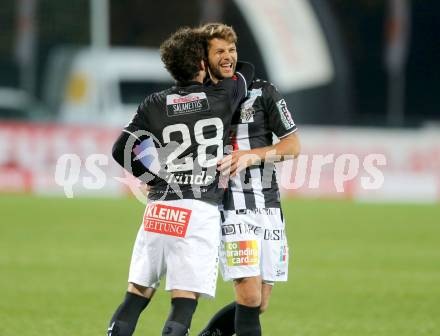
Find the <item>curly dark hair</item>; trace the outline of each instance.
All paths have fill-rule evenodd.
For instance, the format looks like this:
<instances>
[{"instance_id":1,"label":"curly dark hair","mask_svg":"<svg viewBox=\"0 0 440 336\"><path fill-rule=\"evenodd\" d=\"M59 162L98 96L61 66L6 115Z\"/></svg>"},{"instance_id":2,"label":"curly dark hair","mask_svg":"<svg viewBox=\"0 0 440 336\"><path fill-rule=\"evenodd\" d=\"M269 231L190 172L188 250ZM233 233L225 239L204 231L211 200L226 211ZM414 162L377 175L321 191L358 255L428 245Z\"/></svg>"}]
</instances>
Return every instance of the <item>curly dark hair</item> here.
<instances>
[{"instance_id":1,"label":"curly dark hair","mask_svg":"<svg viewBox=\"0 0 440 336\"><path fill-rule=\"evenodd\" d=\"M161 58L166 68L175 80L182 82L186 82L192 80L197 76L200 69L200 62L206 59L206 37L201 31L194 29L186 27L179 29L160 45Z\"/></svg>"}]
</instances>

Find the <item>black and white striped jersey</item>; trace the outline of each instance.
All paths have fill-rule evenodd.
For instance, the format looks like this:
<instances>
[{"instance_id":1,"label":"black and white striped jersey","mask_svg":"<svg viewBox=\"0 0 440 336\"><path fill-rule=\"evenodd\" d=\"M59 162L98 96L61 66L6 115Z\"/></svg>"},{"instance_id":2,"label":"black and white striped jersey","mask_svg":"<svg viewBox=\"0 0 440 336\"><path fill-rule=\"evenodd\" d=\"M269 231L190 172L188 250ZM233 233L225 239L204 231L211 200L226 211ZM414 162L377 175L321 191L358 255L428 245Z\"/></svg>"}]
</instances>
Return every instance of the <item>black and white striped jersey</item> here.
<instances>
[{"instance_id":1,"label":"black and white striped jersey","mask_svg":"<svg viewBox=\"0 0 440 336\"><path fill-rule=\"evenodd\" d=\"M234 115L232 120L231 141L234 150L246 150L273 145L273 133L280 139L298 130L288 109L285 101L274 85L266 81L257 79L253 81L248 91L248 95ZM264 162L260 165L249 167L238 175L229 180L228 188L224 196L223 206L224 210L254 209L261 208L280 208L280 199L275 166L272 162Z\"/></svg>"}]
</instances>

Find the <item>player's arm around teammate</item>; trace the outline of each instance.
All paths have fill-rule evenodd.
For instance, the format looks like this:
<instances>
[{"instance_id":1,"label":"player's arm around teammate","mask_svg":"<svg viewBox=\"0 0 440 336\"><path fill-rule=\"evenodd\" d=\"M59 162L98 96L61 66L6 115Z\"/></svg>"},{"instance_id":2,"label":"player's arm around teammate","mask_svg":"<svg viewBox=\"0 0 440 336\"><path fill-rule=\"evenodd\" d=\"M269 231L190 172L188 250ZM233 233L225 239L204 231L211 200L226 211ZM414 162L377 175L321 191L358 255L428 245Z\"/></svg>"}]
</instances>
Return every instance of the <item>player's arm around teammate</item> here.
<instances>
[{"instance_id":1,"label":"player's arm around teammate","mask_svg":"<svg viewBox=\"0 0 440 336\"><path fill-rule=\"evenodd\" d=\"M167 69L176 80L176 85L166 90L149 95L139 107L133 119L123 131L113 147L113 158L137 177L151 177L151 173L156 175L153 180L145 179L151 186L148 204L136 240L130 265L128 290L124 301L113 315L108 330L108 336L129 336L133 334L139 317L150 301L162 277L166 276L166 289L171 292L171 310L161 335L176 336L187 336L199 296L214 297L216 284L220 221L218 206L221 199L215 183L209 184L211 180L218 181L217 162L223 155L223 143L229 131L232 111L247 94L246 83L253 79L253 65L244 66L244 74L237 74L237 79L231 79L211 88L204 88L203 83L206 73L205 61L206 57L205 39L198 31L187 28L176 31L161 47L161 55ZM158 154L158 150L170 142L170 133L181 134L181 140L177 145L177 150L185 145L187 149L180 157L173 160L171 156L176 150L164 155ZM155 171L153 160L143 160L137 150L145 144L162 167ZM169 181L177 181L179 194L169 192ZM196 195L192 181L198 181L201 192ZM198 164L205 168L202 175L194 166ZM210 179L203 182L202 177L209 175ZM213 146L205 146L207 139Z\"/></svg>"},{"instance_id":2,"label":"player's arm around teammate","mask_svg":"<svg viewBox=\"0 0 440 336\"><path fill-rule=\"evenodd\" d=\"M268 146L245 150L237 150L226 156L218 163L218 169L224 174L228 174L232 177L237 175L241 171L247 168L261 163L265 161L274 162L283 161L287 159L292 159L297 158L300 153L300 143L298 135L295 132L280 139L278 143Z\"/></svg>"},{"instance_id":3,"label":"player's arm around teammate","mask_svg":"<svg viewBox=\"0 0 440 336\"><path fill-rule=\"evenodd\" d=\"M159 279L163 271L164 263L160 255L150 255L147 251L155 250L154 246L147 244L145 234L141 228L138 234L133 252L130 268L129 281L126 295L124 300L114 313L109 324L107 336L129 336L134 333L139 316L149 303L153 296L159 283ZM204 62L204 42L189 30L179 30L162 44L161 51L162 57L167 67L175 78L175 72L179 75L178 79L203 83L206 74ZM133 149L141 143L143 139L136 135L136 131L149 131L149 124L143 117L143 110L147 105L142 103L132 121L123 131L113 147L113 157L121 166L127 169L136 177L140 177L149 172L149 167L145 167L136 157ZM197 306L198 293L189 291L172 288L171 292L172 302L172 309L161 335L174 335L183 336L187 334L193 314ZM187 62L183 65L177 65L182 57L188 57ZM133 146L128 146L130 138ZM127 168L126 155L129 159ZM190 78L187 74L193 74ZM157 244L161 243L158 238ZM190 43L192 47L188 48Z\"/></svg>"},{"instance_id":4,"label":"player's arm around teammate","mask_svg":"<svg viewBox=\"0 0 440 336\"><path fill-rule=\"evenodd\" d=\"M230 335L239 335L257 336L261 335L259 314L267 309L274 281L287 281L287 242L284 232L284 222L278 199L278 188L273 179L267 196L257 184L255 190L248 190L240 192L230 192L231 189L239 189L240 179L237 175L244 170L258 184L264 182L258 167L252 170L248 169L263 162L274 162L297 157L300 151L299 139L296 133L296 127L284 101L273 85L263 81L255 81L251 84L248 98L235 114L235 126L231 141L235 150L219 162L218 169L227 175L236 176L235 182L229 185L230 201L223 202L225 209L235 209L231 211L223 211L222 238L223 251L220 256L224 280L234 280L236 301L222 308L211 320L199 336ZM200 27L208 33L208 53L209 73L213 83L231 77L237 60L237 50L235 44L228 36L228 29L222 24L214 23ZM267 139L272 137L272 131L281 139L276 145ZM254 255L246 260L237 257L242 252L248 252ZM261 234L274 240L273 244L262 241ZM282 259L281 266L277 261L281 255Z\"/></svg>"}]
</instances>

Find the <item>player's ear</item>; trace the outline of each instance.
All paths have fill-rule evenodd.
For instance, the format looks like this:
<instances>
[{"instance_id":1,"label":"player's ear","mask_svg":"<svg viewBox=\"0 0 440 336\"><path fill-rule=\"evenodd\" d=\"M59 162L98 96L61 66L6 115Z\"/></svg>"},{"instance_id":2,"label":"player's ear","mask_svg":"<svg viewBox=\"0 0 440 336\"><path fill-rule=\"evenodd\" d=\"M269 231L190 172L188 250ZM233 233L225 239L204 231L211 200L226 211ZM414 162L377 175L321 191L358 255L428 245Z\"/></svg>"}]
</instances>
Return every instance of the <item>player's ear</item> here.
<instances>
[{"instance_id":1,"label":"player's ear","mask_svg":"<svg viewBox=\"0 0 440 336\"><path fill-rule=\"evenodd\" d=\"M200 63L199 70L199 74L202 74L203 76L203 81L205 81L207 76L207 69L206 64L204 60L201 60Z\"/></svg>"},{"instance_id":2,"label":"player's ear","mask_svg":"<svg viewBox=\"0 0 440 336\"><path fill-rule=\"evenodd\" d=\"M206 68L206 65L205 60L202 59L200 63L200 70L204 71L208 70Z\"/></svg>"}]
</instances>

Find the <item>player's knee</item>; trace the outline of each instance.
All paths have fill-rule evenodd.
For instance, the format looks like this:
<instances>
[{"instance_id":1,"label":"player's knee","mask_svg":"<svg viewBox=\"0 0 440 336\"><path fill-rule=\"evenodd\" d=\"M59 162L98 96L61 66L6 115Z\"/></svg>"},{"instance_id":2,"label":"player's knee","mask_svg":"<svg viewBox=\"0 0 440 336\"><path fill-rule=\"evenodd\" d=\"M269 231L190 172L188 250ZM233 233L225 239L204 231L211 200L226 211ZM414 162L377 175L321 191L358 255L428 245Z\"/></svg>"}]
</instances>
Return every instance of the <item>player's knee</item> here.
<instances>
[{"instance_id":1,"label":"player's knee","mask_svg":"<svg viewBox=\"0 0 440 336\"><path fill-rule=\"evenodd\" d=\"M257 307L261 305L262 296L261 291L261 281L257 278L244 278L235 280L236 298L237 303L245 306L252 307Z\"/></svg>"},{"instance_id":2,"label":"player's knee","mask_svg":"<svg viewBox=\"0 0 440 336\"><path fill-rule=\"evenodd\" d=\"M146 297L144 298L150 299L152 298L155 292L155 289L150 287L146 287L133 283L129 282L131 283L128 283L128 287L127 291L136 295Z\"/></svg>"},{"instance_id":3,"label":"player's knee","mask_svg":"<svg viewBox=\"0 0 440 336\"><path fill-rule=\"evenodd\" d=\"M246 293L241 295L237 297L237 302L242 305L250 307L257 307L261 305L261 297L260 293L256 292L254 293Z\"/></svg>"}]
</instances>

